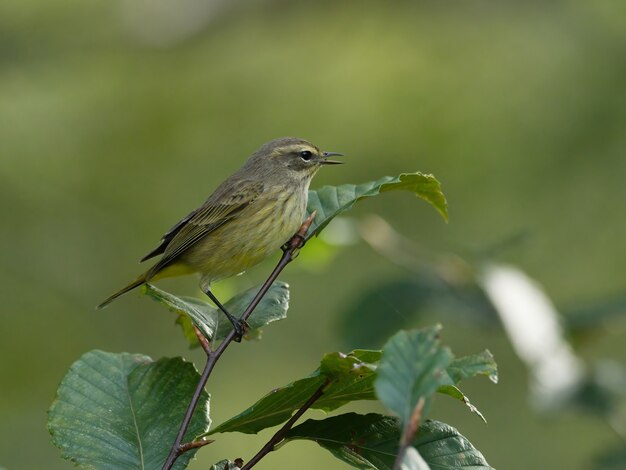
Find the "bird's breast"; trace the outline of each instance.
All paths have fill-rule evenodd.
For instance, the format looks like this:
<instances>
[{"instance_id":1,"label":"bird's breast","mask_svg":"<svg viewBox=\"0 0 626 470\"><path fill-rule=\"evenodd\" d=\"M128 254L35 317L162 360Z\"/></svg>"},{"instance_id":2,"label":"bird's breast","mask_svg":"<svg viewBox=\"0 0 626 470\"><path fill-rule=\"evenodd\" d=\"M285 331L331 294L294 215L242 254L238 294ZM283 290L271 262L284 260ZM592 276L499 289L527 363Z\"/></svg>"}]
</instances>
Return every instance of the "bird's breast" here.
<instances>
[{"instance_id":1,"label":"bird's breast","mask_svg":"<svg viewBox=\"0 0 626 470\"><path fill-rule=\"evenodd\" d=\"M308 191L292 191L278 190L263 194L233 219L198 242L186 253L181 261L203 274L205 280L212 281L236 275L257 264L280 248L298 230L305 216Z\"/></svg>"}]
</instances>

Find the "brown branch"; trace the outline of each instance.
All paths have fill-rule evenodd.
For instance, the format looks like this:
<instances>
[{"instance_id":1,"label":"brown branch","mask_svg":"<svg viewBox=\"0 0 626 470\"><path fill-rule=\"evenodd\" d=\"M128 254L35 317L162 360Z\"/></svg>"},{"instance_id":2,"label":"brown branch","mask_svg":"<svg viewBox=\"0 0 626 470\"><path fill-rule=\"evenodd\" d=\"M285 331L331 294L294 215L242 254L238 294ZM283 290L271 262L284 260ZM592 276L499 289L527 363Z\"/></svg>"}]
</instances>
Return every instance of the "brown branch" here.
<instances>
[{"instance_id":1,"label":"brown branch","mask_svg":"<svg viewBox=\"0 0 626 470\"><path fill-rule=\"evenodd\" d=\"M398 452L394 463L393 470L398 470L401 468L403 459L408 447L410 447L413 440L420 426L422 413L425 403L424 397L422 395L419 399L414 409L408 422L406 423Z\"/></svg>"},{"instance_id":2,"label":"brown branch","mask_svg":"<svg viewBox=\"0 0 626 470\"><path fill-rule=\"evenodd\" d=\"M275 446L283 440L285 435L292 427L295 423L323 394L326 387L330 381L326 380L307 401L272 437L261 449L241 470L248 470L258 463L260 460L270 452L274 450Z\"/></svg>"},{"instance_id":3,"label":"brown branch","mask_svg":"<svg viewBox=\"0 0 626 470\"><path fill-rule=\"evenodd\" d=\"M207 339L198 328L194 325L193 324L194 331L200 344L200 345L207 355L211 354L211 350L209 342Z\"/></svg>"},{"instance_id":4,"label":"brown branch","mask_svg":"<svg viewBox=\"0 0 626 470\"><path fill-rule=\"evenodd\" d=\"M225 350L234 339L237 334L233 329L213 352L208 346L208 341L200 342L207 355L207 362L187 409L175 441L161 470L170 470L178 457L184 452L191 449L184 449L182 442L207 381L215 365ZM266 294L280 273L295 257L306 241L305 236L316 214L315 210L303 223L297 233L283 246L283 255L274 269L239 319L246 321Z\"/></svg>"},{"instance_id":5,"label":"brown branch","mask_svg":"<svg viewBox=\"0 0 626 470\"><path fill-rule=\"evenodd\" d=\"M180 452L181 454L185 452L193 449L197 449L205 446L214 442L214 440L208 439L204 439L204 438L199 440L195 440L185 444L182 444L180 447L181 451Z\"/></svg>"}]
</instances>

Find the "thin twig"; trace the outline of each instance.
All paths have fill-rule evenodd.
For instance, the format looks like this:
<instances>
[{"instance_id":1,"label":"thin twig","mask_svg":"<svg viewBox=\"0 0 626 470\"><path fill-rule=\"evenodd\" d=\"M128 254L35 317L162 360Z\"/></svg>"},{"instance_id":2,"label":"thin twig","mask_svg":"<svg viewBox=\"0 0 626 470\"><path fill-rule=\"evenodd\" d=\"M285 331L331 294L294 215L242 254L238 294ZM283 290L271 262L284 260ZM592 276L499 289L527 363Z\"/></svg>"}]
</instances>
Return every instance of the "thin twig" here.
<instances>
[{"instance_id":1,"label":"thin twig","mask_svg":"<svg viewBox=\"0 0 626 470\"><path fill-rule=\"evenodd\" d=\"M207 355L207 362L187 409L175 441L161 470L170 470L178 457L184 452L191 449L186 449L182 442L207 381L215 365L225 350L235 338L236 332L232 329L227 336L213 352L209 347L205 348L201 340L201 344ZM239 319L246 321L266 294L280 273L295 257L306 241L305 236L316 214L315 210L303 223L297 233L283 246L283 255L274 269Z\"/></svg>"},{"instance_id":2,"label":"thin twig","mask_svg":"<svg viewBox=\"0 0 626 470\"><path fill-rule=\"evenodd\" d=\"M422 413L425 402L423 395L419 399L414 409L408 422L406 423L398 452L394 463L393 470L398 470L401 468L403 459L408 447L410 447L413 440L420 426Z\"/></svg>"},{"instance_id":3,"label":"thin twig","mask_svg":"<svg viewBox=\"0 0 626 470\"><path fill-rule=\"evenodd\" d=\"M323 395L325 389L329 382L327 379L305 403L272 437L261 449L241 470L248 470L258 463L260 460L270 452L274 450L275 446L283 440L286 434L300 417Z\"/></svg>"},{"instance_id":4,"label":"thin twig","mask_svg":"<svg viewBox=\"0 0 626 470\"><path fill-rule=\"evenodd\" d=\"M209 342L207 339L198 328L194 325L193 324L194 331L201 346L207 355L211 354L211 350Z\"/></svg>"},{"instance_id":5,"label":"thin twig","mask_svg":"<svg viewBox=\"0 0 626 470\"><path fill-rule=\"evenodd\" d=\"M181 448L181 450L180 454L193 449L197 449L205 446L214 442L214 440L210 439L201 439L199 440L195 440L185 444L181 445L180 450Z\"/></svg>"}]
</instances>

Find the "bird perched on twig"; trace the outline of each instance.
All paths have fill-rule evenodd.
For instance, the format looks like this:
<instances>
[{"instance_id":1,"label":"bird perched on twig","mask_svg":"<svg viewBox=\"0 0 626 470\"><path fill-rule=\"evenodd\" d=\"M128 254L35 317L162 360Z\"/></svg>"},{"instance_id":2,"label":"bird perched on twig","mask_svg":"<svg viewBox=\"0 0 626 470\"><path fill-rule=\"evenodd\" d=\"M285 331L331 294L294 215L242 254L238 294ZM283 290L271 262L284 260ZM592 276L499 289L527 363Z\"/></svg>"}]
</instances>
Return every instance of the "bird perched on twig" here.
<instances>
[{"instance_id":1,"label":"bird perched on twig","mask_svg":"<svg viewBox=\"0 0 626 470\"><path fill-rule=\"evenodd\" d=\"M123 294L147 282L196 272L201 274L200 287L230 319L240 339L244 327L219 302L210 290L211 283L240 273L260 262L279 248L298 230L305 216L310 181L322 165L343 163L328 158L343 155L332 152L322 152L319 148L303 139L287 137L273 140L265 144L249 157L243 166L220 185L201 207L193 211L167 231L158 246L142 258L141 262L160 255L159 261L135 280L106 299L97 307L101 309Z\"/></svg>"}]
</instances>

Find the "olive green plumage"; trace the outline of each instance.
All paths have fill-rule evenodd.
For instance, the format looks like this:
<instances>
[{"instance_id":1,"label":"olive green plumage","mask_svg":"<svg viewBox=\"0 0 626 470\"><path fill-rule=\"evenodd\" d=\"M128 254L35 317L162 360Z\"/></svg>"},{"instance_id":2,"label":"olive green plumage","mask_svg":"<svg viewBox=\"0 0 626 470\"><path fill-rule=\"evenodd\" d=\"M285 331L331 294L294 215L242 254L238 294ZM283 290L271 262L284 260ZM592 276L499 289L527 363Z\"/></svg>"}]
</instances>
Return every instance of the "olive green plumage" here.
<instances>
[{"instance_id":1,"label":"olive green plumage","mask_svg":"<svg viewBox=\"0 0 626 470\"><path fill-rule=\"evenodd\" d=\"M242 167L219 186L202 206L192 212L171 228L163 237L159 245L140 261L162 255L157 263L134 281L102 302L98 307L102 308L121 295L149 281L197 272L201 274L201 287L207 290L211 282L238 274L253 266L281 247L298 230L305 217L309 183L322 164L340 163L327 158L337 153L322 152L315 146L302 139L288 137L273 140L265 144L252 154Z\"/></svg>"}]
</instances>

